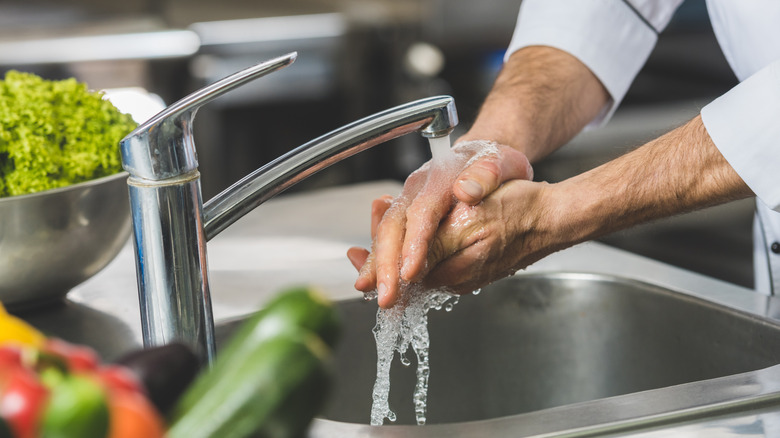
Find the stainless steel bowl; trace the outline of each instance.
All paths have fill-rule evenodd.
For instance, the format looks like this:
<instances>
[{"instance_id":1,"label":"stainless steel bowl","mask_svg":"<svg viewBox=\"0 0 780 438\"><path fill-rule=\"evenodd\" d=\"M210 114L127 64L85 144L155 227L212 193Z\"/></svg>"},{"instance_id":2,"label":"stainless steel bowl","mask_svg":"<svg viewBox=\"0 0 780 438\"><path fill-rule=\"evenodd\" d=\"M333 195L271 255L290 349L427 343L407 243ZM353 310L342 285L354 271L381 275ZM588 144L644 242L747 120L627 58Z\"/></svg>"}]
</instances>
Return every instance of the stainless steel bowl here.
<instances>
[{"instance_id":1,"label":"stainless steel bowl","mask_svg":"<svg viewBox=\"0 0 780 438\"><path fill-rule=\"evenodd\" d=\"M131 226L126 178L128 173L122 173L66 187L28 195L0 198L0 301L10 308L34 307L64 298L68 291L97 273L113 259L128 240Z\"/></svg>"}]
</instances>

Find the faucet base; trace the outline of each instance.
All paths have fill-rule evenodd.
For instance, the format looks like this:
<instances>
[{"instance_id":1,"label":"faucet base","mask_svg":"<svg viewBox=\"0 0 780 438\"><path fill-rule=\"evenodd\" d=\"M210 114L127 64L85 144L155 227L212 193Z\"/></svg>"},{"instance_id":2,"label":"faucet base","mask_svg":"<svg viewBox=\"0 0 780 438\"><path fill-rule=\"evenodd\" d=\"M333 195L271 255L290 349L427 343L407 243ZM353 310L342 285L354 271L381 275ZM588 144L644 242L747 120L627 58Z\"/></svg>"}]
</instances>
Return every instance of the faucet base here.
<instances>
[{"instance_id":1,"label":"faucet base","mask_svg":"<svg viewBox=\"0 0 780 438\"><path fill-rule=\"evenodd\" d=\"M143 337L145 346L161 345L175 341L185 342L195 350L204 363L212 360L215 354L214 330L207 270L206 241L203 228L199 173L194 171L173 180L152 181L129 177L128 182L133 223L133 239L135 247ZM170 266L176 266L176 272L171 272Z\"/></svg>"}]
</instances>

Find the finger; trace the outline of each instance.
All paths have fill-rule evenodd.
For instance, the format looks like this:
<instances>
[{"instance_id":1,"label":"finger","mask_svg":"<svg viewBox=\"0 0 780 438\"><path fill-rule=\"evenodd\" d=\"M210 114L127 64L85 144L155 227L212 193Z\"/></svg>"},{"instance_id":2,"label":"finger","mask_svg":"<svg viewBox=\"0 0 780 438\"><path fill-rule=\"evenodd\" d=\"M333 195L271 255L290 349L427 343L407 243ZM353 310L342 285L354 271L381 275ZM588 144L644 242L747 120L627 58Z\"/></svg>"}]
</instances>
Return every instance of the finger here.
<instances>
[{"instance_id":1,"label":"finger","mask_svg":"<svg viewBox=\"0 0 780 438\"><path fill-rule=\"evenodd\" d=\"M469 205L475 205L495 190L506 181L514 179L525 179L529 180L533 178L533 170L525 154L507 146L499 146L500 153L480 159L465 169L458 177L453 187L453 192L457 199Z\"/></svg>"},{"instance_id":2,"label":"finger","mask_svg":"<svg viewBox=\"0 0 780 438\"><path fill-rule=\"evenodd\" d=\"M491 249L487 238L490 234L486 225L481 219L480 208L458 203L437 228L435 236L432 240L427 257L428 272L425 273L425 284L429 287L436 287L445 286L454 290L459 293L470 292L465 290L461 291L460 285L483 276L486 262L491 258Z\"/></svg>"},{"instance_id":3,"label":"finger","mask_svg":"<svg viewBox=\"0 0 780 438\"><path fill-rule=\"evenodd\" d=\"M385 195L377 199L372 202L371 211L371 235L372 241L375 237L377 228L385 213L390 207L393 201L393 197L389 195Z\"/></svg>"},{"instance_id":4,"label":"finger","mask_svg":"<svg viewBox=\"0 0 780 438\"><path fill-rule=\"evenodd\" d=\"M482 278L481 271L484 265L479 263L481 248L470 247L455 253L444 259L439 261L431 271L426 275L425 282L427 287L435 288L445 286L456 293L461 294L472 292L480 286L479 280Z\"/></svg>"},{"instance_id":5,"label":"finger","mask_svg":"<svg viewBox=\"0 0 780 438\"><path fill-rule=\"evenodd\" d=\"M352 247L347 250L347 256L353 266L356 270L360 271L365 264L369 256L369 252L365 249L360 247Z\"/></svg>"},{"instance_id":6,"label":"finger","mask_svg":"<svg viewBox=\"0 0 780 438\"><path fill-rule=\"evenodd\" d=\"M355 267L359 269L358 277L354 285L355 289L364 292L368 292L376 289L376 274L374 260L374 254L370 253L366 250L361 248L351 248L348 251L348 257Z\"/></svg>"},{"instance_id":7,"label":"finger","mask_svg":"<svg viewBox=\"0 0 780 438\"><path fill-rule=\"evenodd\" d=\"M374 258L379 306L383 308L391 308L397 300L399 293L399 262L405 230L405 216L401 208L391 208L386 213L378 226L373 254Z\"/></svg>"},{"instance_id":8,"label":"finger","mask_svg":"<svg viewBox=\"0 0 780 438\"><path fill-rule=\"evenodd\" d=\"M358 277L354 285L357 290L367 292L376 288L376 277L374 269L373 257L367 250L357 247L353 247L348 250L347 255L354 267L359 270ZM377 227L383 216L392 203L393 197L389 195L385 195L372 202L371 213L371 239L375 239Z\"/></svg>"},{"instance_id":9,"label":"finger","mask_svg":"<svg viewBox=\"0 0 780 438\"><path fill-rule=\"evenodd\" d=\"M452 209L452 195L449 190L438 190L434 189L425 193L421 193L407 210L406 217L406 232L402 252L401 278L406 281L412 282L417 280L425 268L428 249L438 226L444 216Z\"/></svg>"}]
</instances>

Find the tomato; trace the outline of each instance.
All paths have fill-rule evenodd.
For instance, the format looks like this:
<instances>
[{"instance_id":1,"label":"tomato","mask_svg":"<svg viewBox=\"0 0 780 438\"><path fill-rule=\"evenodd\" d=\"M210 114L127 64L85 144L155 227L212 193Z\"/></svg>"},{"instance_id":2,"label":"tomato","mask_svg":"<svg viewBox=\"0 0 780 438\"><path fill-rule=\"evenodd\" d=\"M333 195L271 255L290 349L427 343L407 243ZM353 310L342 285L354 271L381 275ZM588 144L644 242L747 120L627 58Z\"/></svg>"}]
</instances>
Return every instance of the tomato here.
<instances>
[{"instance_id":1,"label":"tomato","mask_svg":"<svg viewBox=\"0 0 780 438\"><path fill-rule=\"evenodd\" d=\"M8 376L23 366L21 350L14 346L4 346L0 348L0 392L5 385L4 383Z\"/></svg>"},{"instance_id":2,"label":"tomato","mask_svg":"<svg viewBox=\"0 0 780 438\"><path fill-rule=\"evenodd\" d=\"M2 393L0 397L0 414L8 423L16 438L32 438L37 436L39 420L44 406L48 398L48 391L38 380L36 375L30 370L23 368L19 368L8 372Z\"/></svg>"},{"instance_id":3,"label":"tomato","mask_svg":"<svg viewBox=\"0 0 780 438\"><path fill-rule=\"evenodd\" d=\"M23 366L22 365L22 354L21 349L15 346L10 346L8 345L0 347L0 369L11 369Z\"/></svg>"}]
</instances>

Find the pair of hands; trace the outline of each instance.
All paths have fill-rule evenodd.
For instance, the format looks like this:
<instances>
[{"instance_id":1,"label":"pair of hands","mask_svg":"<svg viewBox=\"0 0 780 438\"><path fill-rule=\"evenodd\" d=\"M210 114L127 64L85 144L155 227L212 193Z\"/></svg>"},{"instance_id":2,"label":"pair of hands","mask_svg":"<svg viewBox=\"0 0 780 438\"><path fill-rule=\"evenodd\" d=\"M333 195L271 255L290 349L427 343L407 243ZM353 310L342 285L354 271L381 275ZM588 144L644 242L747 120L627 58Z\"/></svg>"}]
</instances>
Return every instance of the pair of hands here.
<instances>
[{"instance_id":1,"label":"pair of hands","mask_svg":"<svg viewBox=\"0 0 780 438\"><path fill-rule=\"evenodd\" d=\"M520 220L529 200L537 194L541 184L530 182L533 172L528 159L524 154L510 147L484 141L469 141L456 144L452 149L453 155L442 162L430 161L408 177L398 198L384 196L372 202L371 219L372 250L351 247L347 255L360 274L354 286L361 291L377 290L379 307L391 308L398 301L404 283L422 282L428 287L445 287L457 293L469 293L530 263L522 251L533 225Z\"/></svg>"}]
</instances>

